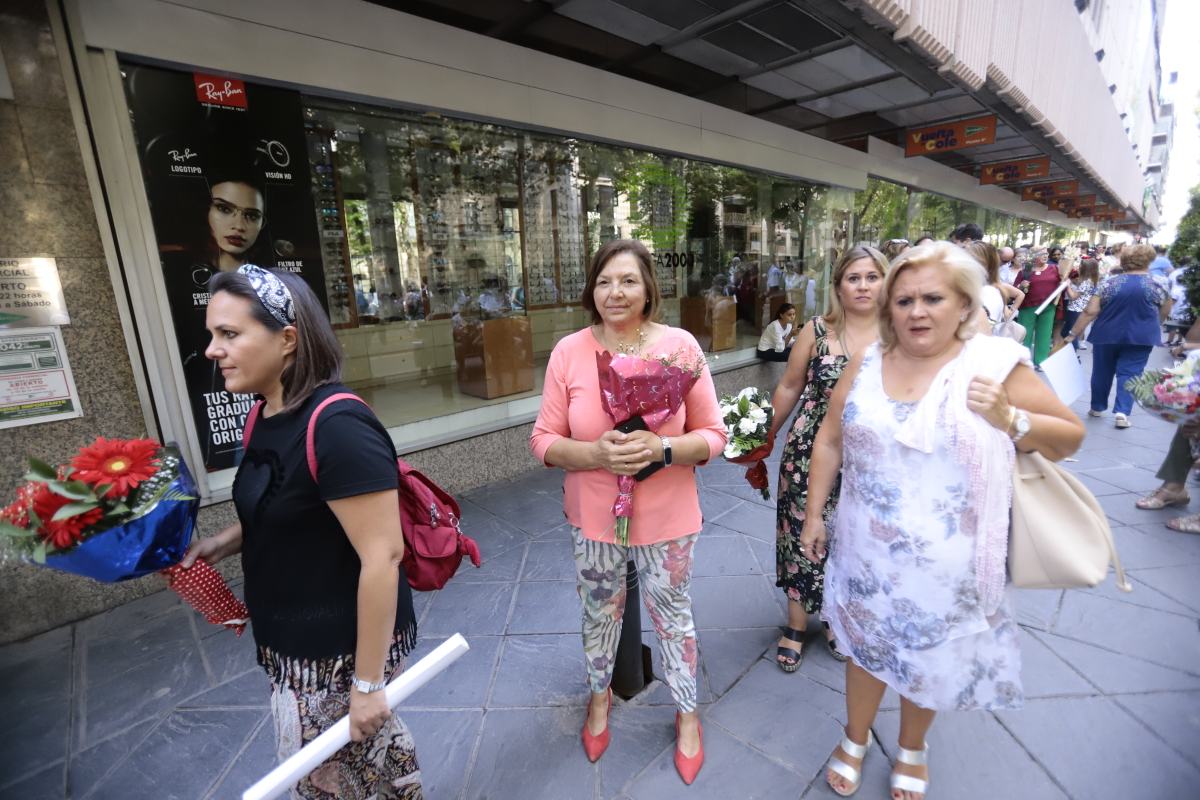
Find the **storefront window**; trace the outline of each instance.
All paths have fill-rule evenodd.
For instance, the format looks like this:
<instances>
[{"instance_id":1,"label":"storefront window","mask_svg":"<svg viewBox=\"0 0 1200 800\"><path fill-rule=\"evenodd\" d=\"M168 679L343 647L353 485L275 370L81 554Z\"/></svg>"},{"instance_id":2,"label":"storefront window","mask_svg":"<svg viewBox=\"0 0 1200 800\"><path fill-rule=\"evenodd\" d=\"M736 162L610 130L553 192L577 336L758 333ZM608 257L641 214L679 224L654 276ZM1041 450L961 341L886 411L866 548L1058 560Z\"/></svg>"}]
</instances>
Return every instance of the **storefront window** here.
<instances>
[{"instance_id":1,"label":"storefront window","mask_svg":"<svg viewBox=\"0 0 1200 800\"><path fill-rule=\"evenodd\" d=\"M747 352L784 302L795 304L803 320L823 311L830 267L849 244L853 192L746 169L504 126L314 97L290 89L130 63L123 73L192 410L206 470L218 472L237 463L242 422L253 398L226 391L222 375L204 355L208 278L246 263L300 273L326 307L345 356L344 381L367 400L389 428L421 423L398 435L417 439L457 434L456 421L424 426L425 421L506 401L536 401L548 355L560 339L590 323L580 304L589 260L602 244L616 238L637 238L651 250L662 296L661 321L690 330L708 353ZM481 427L509 411L472 417Z\"/></svg>"},{"instance_id":2,"label":"storefront window","mask_svg":"<svg viewBox=\"0 0 1200 800\"><path fill-rule=\"evenodd\" d=\"M688 329L710 353L750 348L783 302L793 302L805 319L823 309L829 268L849 242L852 192L740 169L598 143L440 117L309 99L305 107L320 228L331 315L347 355L346 381L370 400L386 424L395 425L537 394L548 353L561 337L588 324L580 305L590 256L613 238L636 238L651 250L662 295L662 321Z\"/></svg>"}]
</instances>

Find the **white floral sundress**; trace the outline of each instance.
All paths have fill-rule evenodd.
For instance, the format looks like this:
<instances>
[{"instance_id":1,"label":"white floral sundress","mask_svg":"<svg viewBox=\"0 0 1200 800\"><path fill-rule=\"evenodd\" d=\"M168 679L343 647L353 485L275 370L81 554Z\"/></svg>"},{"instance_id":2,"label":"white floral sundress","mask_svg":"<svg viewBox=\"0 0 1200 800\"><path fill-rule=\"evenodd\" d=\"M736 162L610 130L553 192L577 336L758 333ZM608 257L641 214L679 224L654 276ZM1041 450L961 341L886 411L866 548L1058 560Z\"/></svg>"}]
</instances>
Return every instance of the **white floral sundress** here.
<instances>
[{"instance_id":1,"label":"white floral sundress","mask_svg":"<svg viewBox=\"0 0 1200 800\"><path fill-rule=\"evenodd\" d=\"M973 510L967 502L966 477L941 433L931 455L900 444L894 435L917 404L895 402L884 393L878 345L870 347L850 392L843 413L843 452L842 481L826 569L823 618L830 623L837 641L855 663L919 706L935 710L1012 709L1022 705L1017 629L1007 598L989 619L978 599L974 566Z\"/></svg>"}]
</instances>

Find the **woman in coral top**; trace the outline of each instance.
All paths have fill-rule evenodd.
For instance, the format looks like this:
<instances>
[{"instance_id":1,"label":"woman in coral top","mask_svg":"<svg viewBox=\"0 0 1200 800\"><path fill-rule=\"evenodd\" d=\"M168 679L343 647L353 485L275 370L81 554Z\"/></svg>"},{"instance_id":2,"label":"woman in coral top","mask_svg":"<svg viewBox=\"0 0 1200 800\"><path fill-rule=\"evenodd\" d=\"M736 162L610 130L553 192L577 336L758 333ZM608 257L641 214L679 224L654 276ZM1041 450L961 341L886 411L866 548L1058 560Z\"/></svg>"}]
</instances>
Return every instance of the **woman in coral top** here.
<instances>
[{"instance_id":1,"label":"woman in coral top","mask_svg":"<svg viewBox=\"0 0 1200 800\"><path fill-rule=\"evenodd\" d=\"M661 300L650 253L639 241L617 239L602 246L592 260L581 302L594 324L559 341L547 365L541 409L530 440L533 453L548 466L566 469L563 510L572 527L579 594L583 601L582 634L591 695L582 741L589 760L596 761L609 745L610 684L625 600L625 563L631 559L637 564L648 610L661 643L664 674L677 707L675 764L684 782L691 784L703 763L702 731L697 714L697 647L690 592L693 551L702 523L693 467L722 453L726 438L711 376L706 365L678 411L656 431L615 432L616 422L602 408L596 356L606 351L616 356L667 357L703 364L703 356L692 334L654 322ZM667 465L635 486L627 547L616 544L613 505L618 493L618 476L634 475L656 461Z\"/></svg>"}]
</instances>

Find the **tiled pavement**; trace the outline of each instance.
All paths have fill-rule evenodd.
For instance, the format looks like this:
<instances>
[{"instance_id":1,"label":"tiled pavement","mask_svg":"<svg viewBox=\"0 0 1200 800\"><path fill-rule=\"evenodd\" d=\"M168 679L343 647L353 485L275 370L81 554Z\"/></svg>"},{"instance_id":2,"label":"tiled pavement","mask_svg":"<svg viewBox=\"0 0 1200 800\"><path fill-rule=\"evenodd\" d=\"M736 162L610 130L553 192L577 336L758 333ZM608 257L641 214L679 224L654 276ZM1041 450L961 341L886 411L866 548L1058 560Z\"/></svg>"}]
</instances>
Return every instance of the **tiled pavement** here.
<instances>
[{"instance_id":1,"label":"tiled pavement","mask_svg":"<svg viewBox=\"0 0 1200 800\"><path fill-rule=\"evenodd\" d=\"M666 688L655 683L634 701L614 704L612 747L596 766L587 763L578 740L585 696L570 548L561 514L559 473L543 470L471 493L464 502L465 526L480 542L488 559L481 570L467 569L443 592L417 596L424 652L455 631L466 635L473 649L401 711L416 734L429 799L446 798L831 798L821 778L823 761L836 742L843 713L843 669L819 647L809 647L799 673L784 675L771 661L784 603L774 586L773 510L744 485L738 468L720 463L699 470L706 526L696 552L694 592L702 658L700 688L707 761L694 787L684 788L672 767L673 711ZM1109 582L1092 591L1019 591L1014 598L1022 625L1026 708L1017 712L944 714L931 731L933 798L1182 798L1200 795L1200 537L1173 533L1161 524L1175 512L1143 512L1133 507L1137 494L1158 484L1154 476L1172 429L1135 411L1135 428L1117 432L1109 419L1088 419L1088 441L1070 468L1083 477L1111 517L1118 543L1136 590L1124 596ZM234 798L274 762L266 683L254 663L251 642L208 627L165 592L0 651L0 799L83 798ZM885 751L894 752L898 723L897 698L889 692L875 729ZM885 797L887 762L877 750L867 757L864 797ZM1193 483L1192 512L1200 511L1200 487Z\"/></svg>"}]
</instances>

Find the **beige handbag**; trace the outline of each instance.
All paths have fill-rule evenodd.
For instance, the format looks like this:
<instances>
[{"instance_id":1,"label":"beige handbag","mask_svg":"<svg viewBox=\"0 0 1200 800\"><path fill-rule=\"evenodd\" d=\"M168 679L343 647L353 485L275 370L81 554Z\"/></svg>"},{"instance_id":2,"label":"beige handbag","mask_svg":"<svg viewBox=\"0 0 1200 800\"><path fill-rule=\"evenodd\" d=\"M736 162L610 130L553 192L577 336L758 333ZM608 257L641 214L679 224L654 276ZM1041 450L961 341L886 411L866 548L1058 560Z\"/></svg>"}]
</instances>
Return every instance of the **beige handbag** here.
<instances>
[{"instance_id":1,"label":"beige handbag","mask_svg":"<svg viewBox=\"0 0 1200 800\"><path fill-rule=\"evenodd\" d=\"M1002 322L998 323L993 326L993 335L1010 338L1023 345L1026 336L1026 328L1014 319L1010 317Z\"/></svg>"},{"instance_id":2,"label":"beige handbag","mask_svg":"<svg viewBox=\"0 0 1200 800\"><path fill-rule=\"evenodd\" d=\"M1021 588L1055 589L1093 587L1106 579L1110 563L1116 570L1118 588L1125 592L1133 591L1125 576L1105 513L1090 491L1074 476L1040 454L1017 451L1015 464L1008 562L1009 575L1014 586Z\"/></svg>"}]
</instances>

